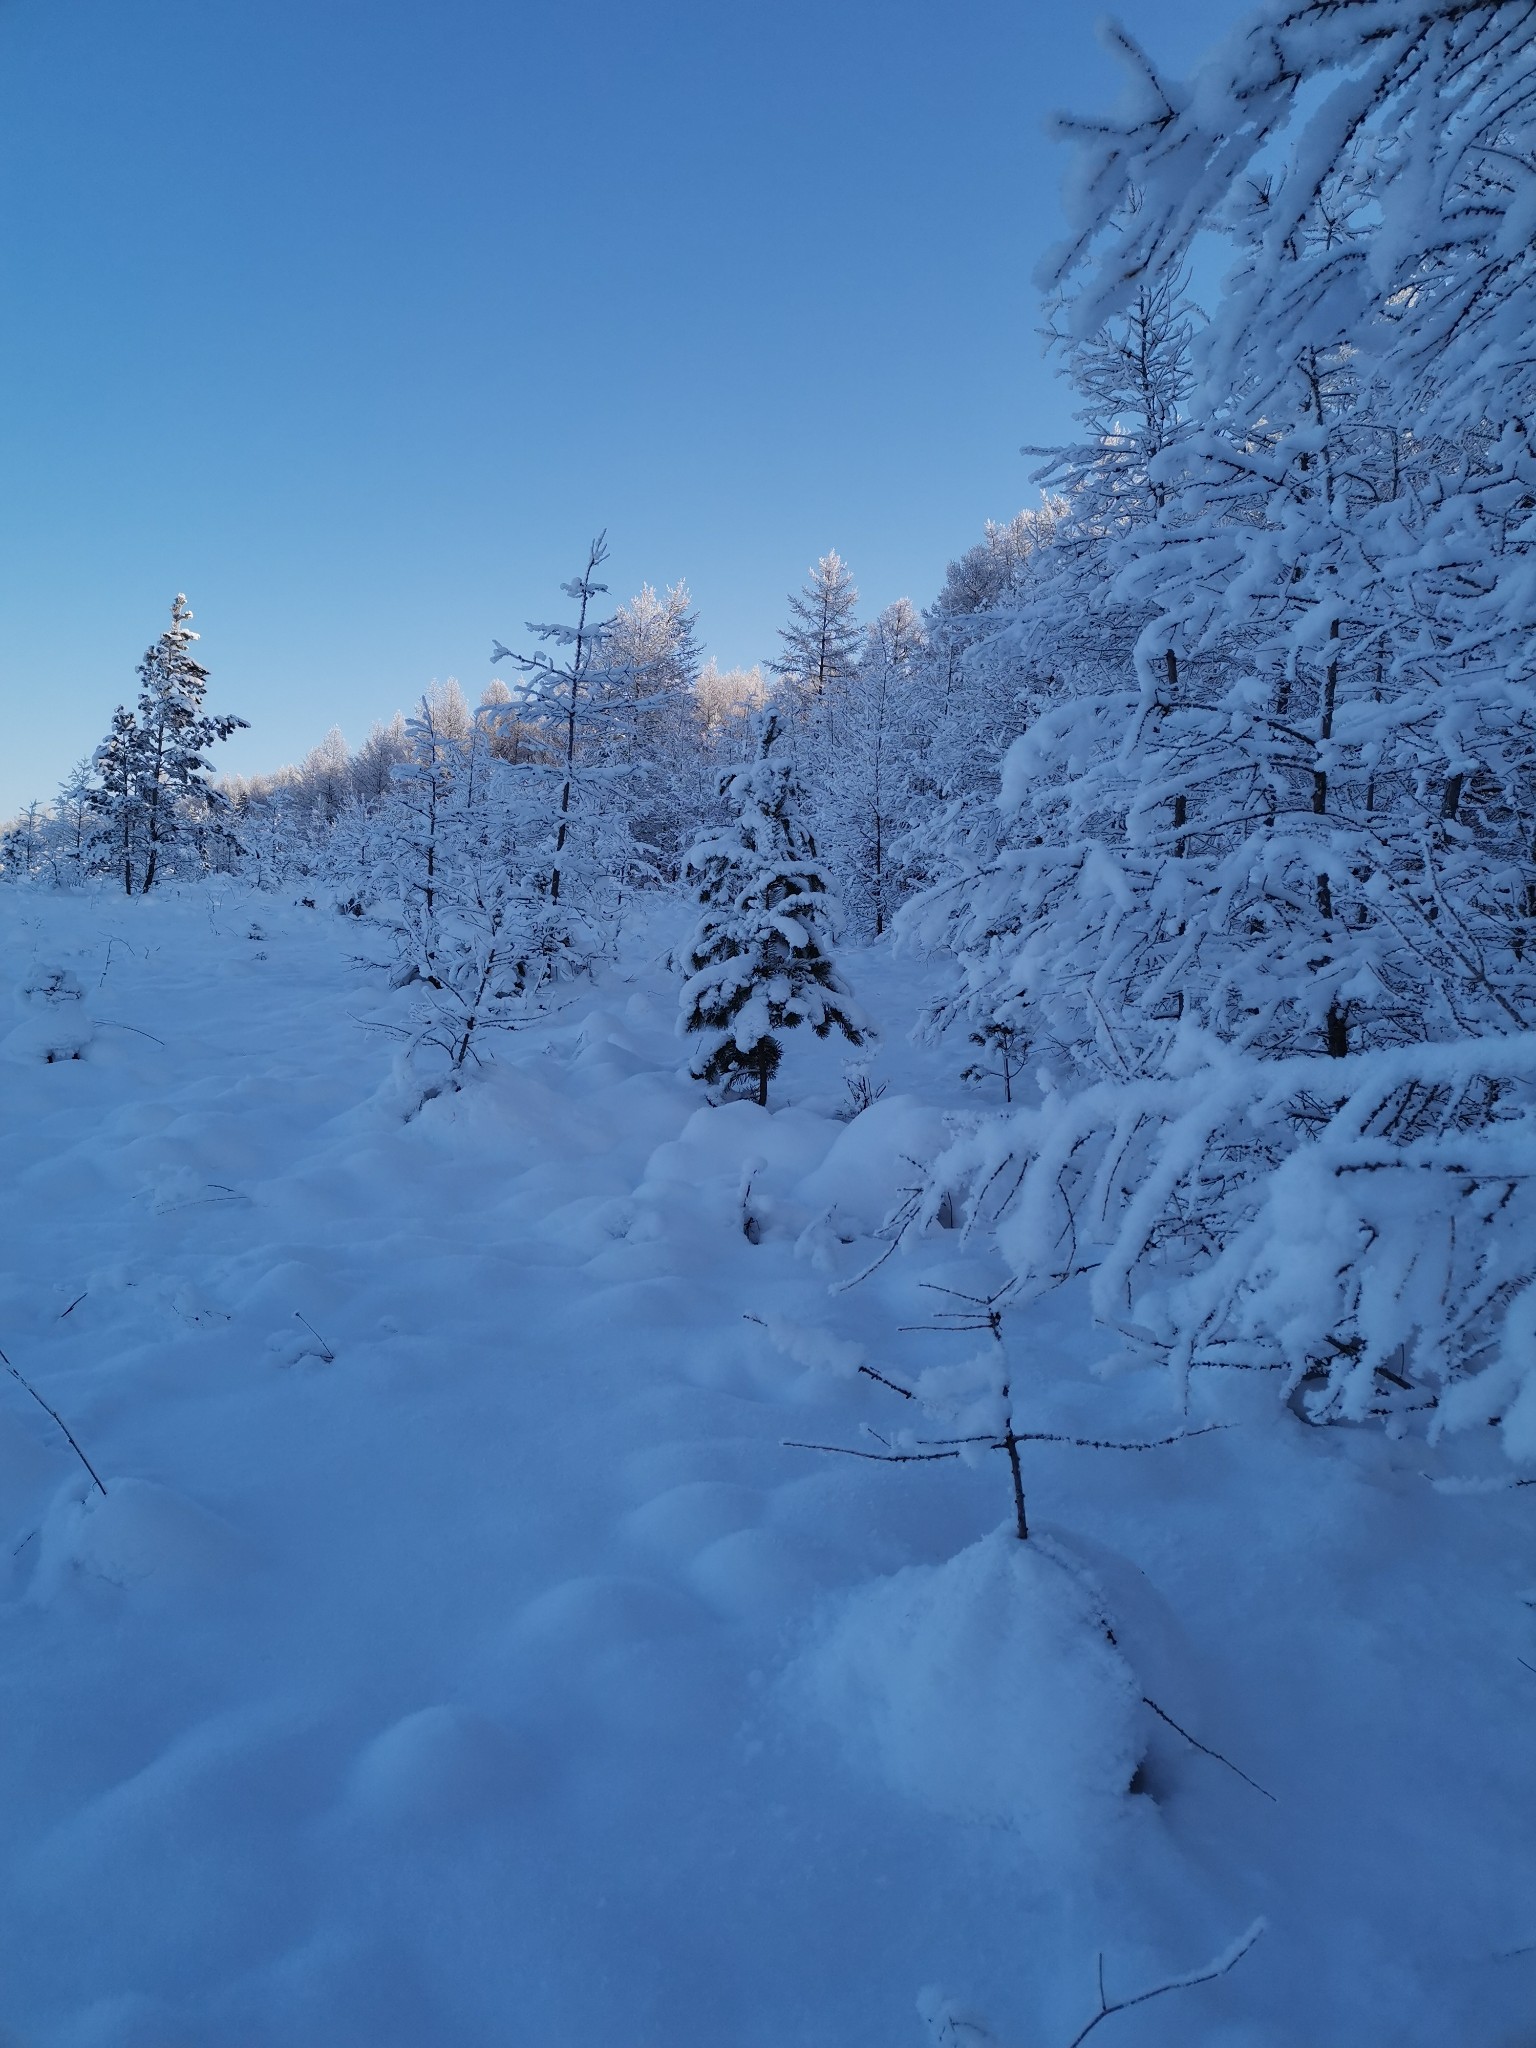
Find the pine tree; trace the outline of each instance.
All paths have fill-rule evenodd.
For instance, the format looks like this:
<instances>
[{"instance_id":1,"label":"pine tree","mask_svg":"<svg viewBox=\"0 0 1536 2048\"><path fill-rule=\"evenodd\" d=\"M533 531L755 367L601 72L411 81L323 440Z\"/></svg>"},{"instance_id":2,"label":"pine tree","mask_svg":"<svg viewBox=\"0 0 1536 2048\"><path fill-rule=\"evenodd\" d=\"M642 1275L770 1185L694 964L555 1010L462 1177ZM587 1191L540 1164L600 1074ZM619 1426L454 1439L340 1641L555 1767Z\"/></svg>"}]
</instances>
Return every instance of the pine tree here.
<instances>
[{"instance_id":1,"label":"pine tree","mask_svg":"<svg viewBox=\"0 0 1536 2048\"><path fill-rule=\"evenodd\" d=\"M808 1023L819 1038L837 1028L854 1046L863 1043L868 1028L836 969L832 948L840 916L802 819L804 796L783 746L781 717L771 708L753 718L756 758L724 778L720 794L736 815L730 827L701 836L687 855L686 872L695 880L702 915L686 954L679 1029L700 1039L690 1067L696 1078L731 1089L743 1082L752 1084L763 1107L783 1053L775 1033Z\"/></svg>"},{"instance_id":2,"label":"pine tree","mask_svg":"<svg viewBox=\"0 0 1536 2048\"><path fill-rule=\"evenodd\" d=\"M136 714L119 705L111 731L94 758L99 781L91 801L102 821L96 838L103 864L121 874L125 893L146 893L188 841L201 847L205 860L211 852L206 829L224 807L224 799L210 782L211 766L203 757L206 748L248 724L235 714L209 714L202 708L209 675L190 652L196 640L184 594L175 597L170 627L145 654L138 668L141 690Z\"/></svg>"}]
</instances>

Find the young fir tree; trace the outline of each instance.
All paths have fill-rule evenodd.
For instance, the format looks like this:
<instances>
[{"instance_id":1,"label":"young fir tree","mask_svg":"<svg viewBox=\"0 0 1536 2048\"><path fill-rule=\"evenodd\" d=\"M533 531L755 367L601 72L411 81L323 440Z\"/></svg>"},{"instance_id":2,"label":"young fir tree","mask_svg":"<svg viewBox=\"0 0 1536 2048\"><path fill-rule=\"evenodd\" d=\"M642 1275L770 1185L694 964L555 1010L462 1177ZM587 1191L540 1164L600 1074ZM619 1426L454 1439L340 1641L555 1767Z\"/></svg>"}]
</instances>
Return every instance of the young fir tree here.
<instances>
[{"instance_id":1,"label":"young fir tree","mask_svg":"<svg viewBox=\"0 0 1536 2048\"><path fill-rule=\"evenodd\" d=\"M781 747L782 724L771 708L753 718L757 757L722 780L721 795L736 814L733 824L698 839L687 856L686 873L696 880L702 916L685 955L687 975L681 994L681 1031L699 1036L690 1071L699 1079L728 1089L754 1083L758 1103L766 1107L769 1086L783 1055L777 1032L807 1024L822 1038L837 1028L854 1046L863 1043L868 1028L839 975L832 952L839 916L802 819L804 799L792 764Z\"/></svg>"}]
</instances>

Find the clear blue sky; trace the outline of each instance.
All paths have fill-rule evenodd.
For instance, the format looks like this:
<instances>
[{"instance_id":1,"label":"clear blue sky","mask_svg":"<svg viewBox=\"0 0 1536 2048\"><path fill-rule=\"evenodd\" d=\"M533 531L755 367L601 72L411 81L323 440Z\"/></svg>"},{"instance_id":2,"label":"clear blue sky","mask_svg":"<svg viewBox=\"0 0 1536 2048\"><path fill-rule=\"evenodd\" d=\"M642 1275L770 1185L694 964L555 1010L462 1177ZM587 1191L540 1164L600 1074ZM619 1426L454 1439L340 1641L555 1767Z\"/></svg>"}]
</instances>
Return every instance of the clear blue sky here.
<instances>
[{"instance_id":1,"label":"clear blue sky","mask_svg":"<svg viewBox=\"0 0 1536 2048\"><path fill-rule=\"evenodd\" d=\"M769 655L787 592L829 546L849 560L870 610L902 593L927 601L949 557L1033 496L1019 445L1059 431L1065 407L1039 352L1030 269L1059 229L1060 150L1041 131L1051 109L1102 107L1119 87L1085 12L1019 0L714 0L584 0L0 0L0 817L56 782L99 739L178 588L190 593L217 702L254 723L219 758L236 772L293 759L337 722L354 743L434 678L455 674L478 695L493 635L515 641L525 619L553 616L591 532L608 527L615 594L686 578L710 649L725 666ZM1233 0L1132 0L1119 14L1160 56L1183 63L1232 20Z\"/></svg>"}]
</instances>

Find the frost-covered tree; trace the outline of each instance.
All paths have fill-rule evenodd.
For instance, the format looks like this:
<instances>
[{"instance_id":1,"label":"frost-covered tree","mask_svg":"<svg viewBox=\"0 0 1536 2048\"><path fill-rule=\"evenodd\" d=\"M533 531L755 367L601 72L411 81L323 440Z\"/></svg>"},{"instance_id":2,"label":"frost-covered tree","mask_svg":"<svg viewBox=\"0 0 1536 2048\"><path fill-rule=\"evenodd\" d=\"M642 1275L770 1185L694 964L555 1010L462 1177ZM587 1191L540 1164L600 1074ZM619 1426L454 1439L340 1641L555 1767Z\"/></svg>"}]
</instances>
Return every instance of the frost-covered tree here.
<instances>
[{"instance_id":1,"label":"frost-covered tree","mask_svg":"<svg viewBox=\"0 0 1536 2048\"><path fill-rule=\"evenodd\" d=\"M452 703L439 685L425 693L405 726L409 753L393 770L393 797L387 817L394 841L394 864L403 921L400 979L436 979L440 897L451 873L462 800L456 805L465 768L463 723L456 714L463 703Z\"/></svg>"},{"instance_id":2,"label":"frost-covered tree","mask_svg":"<svg viewBox=\"0 0 1536 2048\"><path fill-rule=\"evenodd\" d=\"M332 827L355 794L352 761L345 739L339 728L333 726L322 741L306 755L297 772L298 791L322 827Z\"/></svg>"},{"instance_id":3,"label":"frost-covered tree","mask_svg":"<svg viewBox=\"0 0 1536 2048\"><path fill-rule=\"evenodd\" d=\"M660 595L649 585L616 610L610 623L603 661L619 716L612 746L625 770L629 830L637 845L668 879L676 879L681 852L698 817L703 788L694 692L701 668L697 620L686 585L679 582Z\"/></svg>"},{"instance_id":4,"label":"frost-covered tree","mask_svg":"<svg viewBox=\"0 0 1536 2048\"><path fill-rule=\"evenodd\" d=\"M233 714L210 714L203 708L209 675L191 652L197 638L184 595L175 597L170 626L144 656L138 670L141 687L136 713L118 706L110 733L94 757L98 780L91 799L100 820L96 844L101 863L121 875L125 893L147 893L165 869L179 864L191 851L203 867L210 866L223 835L219 822L225 799L213 784L206 749L248 723Z\"/></svg>"},{"instance_id":5,"label":"frost-covered tree","mask_svg":"<svg viewBox=\"0 0 1536 2048\"><path fill-rule=\"evenodd\" d=\"M840 727L841 695L857 669L862 640L857 621L858 592L846 565L834 549L818 560L800 591L789 597L790 623L778 632L784 650L771 667L784 701L799 720L820 729L828 746L835 746Z\"/></svg>"},{"instance_id":6,"label":"frost-covered tree","mask_svg":"<svg viewBox=\"0 0 1536 2048\"><path fill-rule=\"evenodd\" d=\"M573 815L579 815L590 786L581 773L591 755L603 752L617 730L609 702L611 677L602 656L610 622L594 617L595 601L609 586L596 580L596 571L608 557L605 535L592 541L584 573L561 588L577 607L576 623L528 624L527 630L562 653L563 659L538 651L521 655L497 641L492 648L492 662L510 661L524 679L516 695L519 718L539 732L556 777L557 789L555 838L548 885L550 901L558 904L565 881L564 858L572 833Z\"/></svg>"},{"instance_id":7,"label":"frost-covered tree","mask_svg":"<svg viewBox=\"0 0 1536 2048\"><path fill-rule=\"evenodd\" d=\"M1233 259L1166 437L1121 505L1079 458L1069 481L1111 508L1102 530L1110 598L1102 673L1073 648L1069 689L1050 693L1004 762L1000 851L951 890L948 931L965 962L959 1009L1028 1037L1045 1099L979 1125L936 1176L973 1228L995 1231L1027 1291L1089 1270L1099 1315L1172 1366L1280 1371L1315 1419L1375 1414L1461 1424L1499 1418L1515 1455L1536 1456L1536 1355L1518 1160L1536 1122L1532 917L1536 909L1533 551L1536 480L1528 445L1536 287L1526 196L1536 183L1536 16L1506 5L1414 9L1321 1L1258 10L1189 81L1167 82L1122 38L1138 87L1124 119L1069 124L1083 147L1072 243L1047 274L1081 336L1173 292L1197 234L1225 237ZM1121 618L1140 614L1131 659L1120 662Z\"/></svg>"},{"instance_id":8,"label":"frost-covered tree","mask_svg":"<svg viewBox=\"0 0 1536 2048\"><path fill-rule=\"evenodd\" d=\"M351 763L352 785L355 798L369 808L376 807L386 799L393 786L393 768L407 760L410 752L403 713L397 713L388 725L376 721Z\"/></svg>"},{"instance_id":9,"label":"frost-covered tree","mask_svg":"<svg viewBox=\"0 0 1536 2048\"><path fill-rule=\"evenodd\" d=\"M696 1078L728 1088L749 1084L764 1107L783 1052L777 1033L808 1024L820 1038L837 1029L855 1046L863 1043L868 1028L838 972L833 951L839 915L803 819L804 798L785 745L780 714L772 708L753 717L755 758L723 779L721 795L733 818L727 828L702 835L687 854L686 872L696 885L701 917L683 957L680 1030L698 1040L690 1067Z\"/></svg>"},{"instance_id":10,"label":"frost-covered tree","mask_svg":"<svg viewBox=\"0 0 1536 2048\"><path fill-rule=\"evenodd\" d=\"M1039 591L1055 566L1054 543L1060 508L1049 502L1003 523L988 520L982 540L949 565L939 595L925 613L924 714L913 736L912 780L924 813L922 837L910 850L918 871L931 872L952 826L939 823L956 805L968 820L992 798L998 754L1025 725L1043 690L1049 687L1058 661L1054 635L1043 636L1034 621Z\"/></svg>"},{"instance_id":11,"label":"frost-covered tree","mask_svg":"<svg viewBox=\"0 0 1536 2048\"><path fill-rule=\"evenodd\" d=\"M1284 1051L1315 1046L1335 1056L1385 1041L1526 1028L1533 1019L1526 965L1532 903L1530 672L1533 469L1526 428L1536 377L1523 342L1536 298L1522 195L1536 160L1536 28L1510 6L1412 10L1331 3L1259 11L1203 68L1195 93L1169 84L1126 42L1142 97L1127 120L1072 124L1085 156L1077 191L1078 234L1051 273L1075 301L1078 328L1179 265L1199 229L1225 236L1236 259L1204 345L1191 403L1200 429L1151 465L1165 502L1126 552L1120 589L1156 608L1139 646L1137 697L1118 767L1129 844L1143 865L1141 938L1122 924L1120 948L1156 1003L1177 1013L1197 995L1208 1028ZM1170 888L1169 855L1196 868Z\"/></svg>"},{"instance_id":12,"label":"frost-covered tree","mask_svg":"<svg viewBox=\"0 0 1536 2048\"><path fill-rule=\"evenodd\" d=\"M27 803L13 821L0 830L0 869L10 881L33 880L42 870L45 858L49 820L46 809L38 800Z\"/></svg>"},{"instance_id":13,"label":"frost-covered tree","mask_svg":"<svg viewBox=\"0 0 1536 2048\"><path fill-rule=\"evenodd\" d=\"M735 742L741 723L762 707L767 700L767 688L760 668L721 670L712 658L700 670L693 689L695 726L705 750L712 751L718 746Z\"/></svg>"},{"instance_id":14,"label":"frost-covered tree","mask_svg":"<svg viewBox=\"0 0 1536 2048\"><path fill-rule=\"evenodd\" d=\"M522 719L516 694L502 678L491 678L484 689L475 716L485 729L492 752L497 758L516 765L539 757L543 737L536 728Z\"/></svg>"},{"instance_id":15,"label":"frost-covered tree","mask_svg":"<svg viewBox=\"0 0 1536 2048\"><path fill-rule=\"evenodd\" d=\"M560 963L548 936L552 907L546 892L549 822L545 785L494 753L492 721L480 718L463 738L430 731L430 700L409 727L423 762L414 780L409 766L400 772L402 787L420 822L432 802L432 892L404 873L401 974L414 988L415 1012L409 1035L413 1056L432 1050L453 1085L465 1067L479 1059L490 1033L516 1028L534 1015ZM420 841L414 855L419 872L425 863Z\"/></svg>"},{"instance_id":16,"label":"frost-covered tree","mask_svg":"<svg viewBox=\"0 0 1536 2048\"><path fill-rule=\"evenodd\" d=\"M915 608L905 597L888 606L868 628L857 669L843 687L841 743L823 762L817 793L818 843L835 867L846 900L861 929L880 938L905 890L908 869L898 850L912 819L915 762L930 710L925 663L926 636Z\"/></svg>"},{"instance_id":17,"label":"frost-covered tree","mask_svg":"<svg viewBox=\"0 0 1536 2048\"><path fill-rule=\"evenodd\" d=\"M591 544L583 573L561 588L576 607L575 621L527 625L545 648L519 654L497 642L492 660L511 662L521 678L512 692L518 720L532 735L531 757L519 770L526 782L525 831L541 809L548 826L535 853L533 836L524 837L543 908L534 940L540 986L586 972L609 943L622 882L633 872L634 856L625 802L630 767L625 757L634 707L607 657L612 621L598 616L598 600L609 588L596 577L609 551L601 534Z\"/></svg>"},{"instance_id":18,"label":"frost-covered tree","mask_svg":"<svg viewBox=\"0 0 1536 2048\"><path fill-rule=\"evenodd\" d=\"M55 880L65 886L81 884L88 872L90 841L93 818L90 794L92 783L92 760L88 756L75 765L63 782L52 809L49 839L49 858Z\"/></svg>"}]
</instances>

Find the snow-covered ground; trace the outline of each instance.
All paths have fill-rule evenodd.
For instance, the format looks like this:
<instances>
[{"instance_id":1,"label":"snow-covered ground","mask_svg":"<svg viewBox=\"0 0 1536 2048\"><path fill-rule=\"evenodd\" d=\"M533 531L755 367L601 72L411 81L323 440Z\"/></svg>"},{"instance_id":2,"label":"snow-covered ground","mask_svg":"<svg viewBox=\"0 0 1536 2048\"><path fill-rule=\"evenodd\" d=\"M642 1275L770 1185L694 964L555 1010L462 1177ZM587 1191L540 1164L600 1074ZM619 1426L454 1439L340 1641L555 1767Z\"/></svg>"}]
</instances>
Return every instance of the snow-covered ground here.
<instances>
[{"instance_id":1,"label":"snow-covered ground","mask_svg":"<svg viewBox=\"0 0 1536 2048\"><path fill-rule=\"evenodd\" d=\"M901 1377L973 1351L977 1339L934 1330L939 1285L984 1293L997 1274L940 1230L840 1291L882 1248L871 1233L959 1107L952 1062L908 1045L914 971L879 954L849 960L850 978L885 1034L867 1064L887 1094L851 1122L836 1047L791 1047L772 1110L707 1107L684 1074L659 926L604 981L420 1113L394 1067L376 928L230 889L123 899L9 891L0 898L0 1348L77 1435L104 1494L24 1387L0 1374L0 2039L19 2048L650 2048L919 2048L919 1998L955 2047L1065 2048L1097 2008L1096 1955L1112 2000L1198 1968L1263 1915L1267 1931L1227 1975L1104 2019L1104 2047L1516 2048L1536 2025L1536 1491L1437 1492L1423 1445L1300 1423L1262 1378L1199 1386L1195 1420L1231 1427L1148 1453L1028 1446L1032 1545L1016 1544L1004 1460L884 1466L785 1446L788 1440L875 1448L903 1404L855 1365ZM1103 1345L1066 1300L1011 1333L1028 1426L1124 1440L1183 1426L1164 1380L1092 1374ZM1192 1747L1143 1698L1233 1765Z\"/></svg>"}]
</instances>

